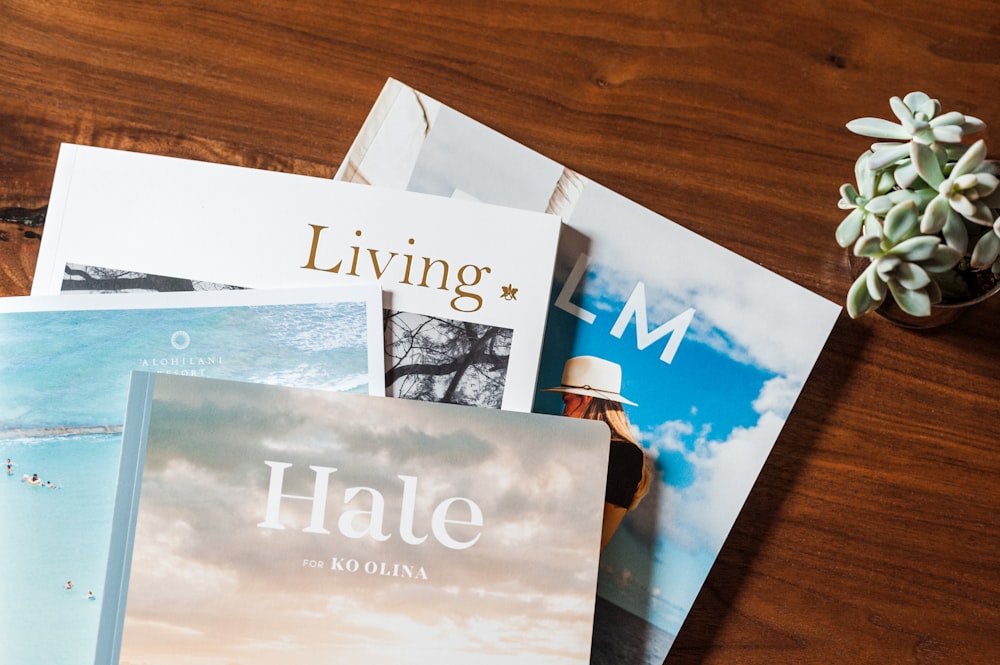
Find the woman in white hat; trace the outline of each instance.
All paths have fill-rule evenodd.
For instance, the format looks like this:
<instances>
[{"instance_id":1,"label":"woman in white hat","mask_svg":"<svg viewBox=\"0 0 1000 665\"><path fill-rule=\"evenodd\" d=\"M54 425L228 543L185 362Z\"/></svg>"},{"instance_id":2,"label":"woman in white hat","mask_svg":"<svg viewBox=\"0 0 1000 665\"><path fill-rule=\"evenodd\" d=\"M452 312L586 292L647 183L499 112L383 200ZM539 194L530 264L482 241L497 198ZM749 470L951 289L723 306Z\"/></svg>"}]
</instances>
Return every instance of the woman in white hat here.
<instances>
[{"instance_id":1,"label":"woman in white hat","mask_svg":"<svg viewBox=\"0 0 1000 665\"><path fill-rule=\"evenodd\" d=\"M611 431L611 444L601 543L602 549L606 546L627 512L635 508L649 489L649 471L644 452L632 432L632 428L622 404L637 405L621 395L621 367L616 363L593 356L577 356L567 360L564 366L561 385L543 391L563 393L563 416L605 421Z\"/></svg>"}]
</instances>

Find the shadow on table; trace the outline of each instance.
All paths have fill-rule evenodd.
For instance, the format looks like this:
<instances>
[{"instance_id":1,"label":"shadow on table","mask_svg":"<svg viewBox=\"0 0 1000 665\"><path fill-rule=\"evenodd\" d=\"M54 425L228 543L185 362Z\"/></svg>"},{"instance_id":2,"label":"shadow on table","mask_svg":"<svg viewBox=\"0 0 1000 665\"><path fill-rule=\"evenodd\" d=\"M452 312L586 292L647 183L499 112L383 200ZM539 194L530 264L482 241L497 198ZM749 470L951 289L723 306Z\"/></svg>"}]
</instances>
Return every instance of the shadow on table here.
<instances>
[{"instance_id":1,"label":"shadow on table","mask_svg":"<svg viewBox=\"0 0 1000 665\"><path fill-rule=\"evenodd\" d=\"M672 665L697 665L704 662L722 625L732 619L733 605L760 550L781 511L781 506L793 489L815 446L816 433L822 431L829 414L829 405L836 403L855 370L858 356L855 347L865 345L866 329L855 325L842 314L796 403L736 522L673 644L665 663ZM794 637L783 634L784 638L794 641ZM718 660L719 652L712 656Z\"/></svg>"}]
</instances>

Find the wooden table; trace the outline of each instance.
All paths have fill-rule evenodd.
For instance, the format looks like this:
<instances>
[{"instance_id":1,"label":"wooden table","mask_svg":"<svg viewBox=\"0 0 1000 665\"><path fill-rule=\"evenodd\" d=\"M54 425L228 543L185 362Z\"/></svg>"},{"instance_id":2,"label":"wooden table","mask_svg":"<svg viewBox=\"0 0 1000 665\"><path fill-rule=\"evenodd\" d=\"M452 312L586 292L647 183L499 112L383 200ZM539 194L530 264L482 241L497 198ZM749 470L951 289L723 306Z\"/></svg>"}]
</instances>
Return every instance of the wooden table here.
<instances>
[{"instance_id":1,"label":"wooden table","mask_svg":"<svg viewBox=\"0 0 1000 665\"><path fill-rule=\"evenodd\" d=\"M398 78L693 230L831 299L842 301L850 280L832 232L844 213L836 208L839 185L853 178L853 161L868 141L845 131L844 122L863 115L889 116L888 98L918 89L991 125L987 140L1000 155L1000 21L994 1L967 0L961 8L909 0L893 3L788 1L688 2L561 0L545 3L239 1L148 3L41 3L36 0L2 0L0 18L0 207L35 208L46 204L59 141L77 142L331 177L387 76ZM856 321L842 317L670 654L672 663L1000 663L1000 453L1000 297L944 329L913 333L874 316ZM0 294L27 294L39 240L28 226L3 223ZM1 353L18 352L8 339Z\"/></svg>"}]
</instances>

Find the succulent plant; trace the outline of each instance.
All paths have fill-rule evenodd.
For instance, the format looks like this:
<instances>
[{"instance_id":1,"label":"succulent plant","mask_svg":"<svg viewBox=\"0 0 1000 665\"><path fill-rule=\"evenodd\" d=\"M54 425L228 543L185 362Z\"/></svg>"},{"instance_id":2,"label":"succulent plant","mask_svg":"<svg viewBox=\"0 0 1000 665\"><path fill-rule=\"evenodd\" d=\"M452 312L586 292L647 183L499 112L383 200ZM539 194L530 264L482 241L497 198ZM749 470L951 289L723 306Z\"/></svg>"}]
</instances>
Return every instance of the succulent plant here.
<instances>
[{"instance_id":1,"label":"succulent plant","mask_svg":"<svg viewBox=\"0 0 1000 665\"><path fill-rule=\"evenodd\" d=\"M1000 281L1000 182L997 164L986 159L986 142L963 143L967 136L986 129L982 120L955 111L941 114L941 103L921 92L912 92L902 98L892 97L889 104L899 123L877 118L859 118L846 125L855 134L889 140L875 143L855 161L855 184L841 185L839 208L850 211L835 230L838 244L870 262L848 290L847 309L852 319L877 309L890 294L902 310L914 316L929 316L933 304L966 297L969 280L957 279L969 271L990 271Z\"/></svg>"}]
</instances>

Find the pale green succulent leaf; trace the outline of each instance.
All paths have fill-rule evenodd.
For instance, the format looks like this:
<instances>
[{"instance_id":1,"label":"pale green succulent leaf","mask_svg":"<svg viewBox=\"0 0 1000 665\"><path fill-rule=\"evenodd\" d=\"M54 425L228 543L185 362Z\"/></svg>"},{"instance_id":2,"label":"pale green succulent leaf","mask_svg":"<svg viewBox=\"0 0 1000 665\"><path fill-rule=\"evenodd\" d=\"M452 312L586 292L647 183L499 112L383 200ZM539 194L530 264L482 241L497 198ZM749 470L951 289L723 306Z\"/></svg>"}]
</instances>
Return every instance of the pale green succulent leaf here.
<instances>
[{"instance_id":1,"label":"pale green succulent leaf","mask_svg":"<svg viewBox=\"0 0 1000 665\"><path fill-rule=\"evenodd\" d=\"M915 113L919 113L928 118L932 118L940 112L940 105L938 100L930 98L927 94L919 91L913 91L903 96L903 103Z\"/></svg>"},{"instance_id":2,"label":"pale green succulent leaf","mask_svg":"<svg viewBox=\"0 0 1000 665\"><path fill-rule=\"evenodd\" d=\"M987 124L980 119L973 116L965 115L963 123L963 131L965 135L976 133L985 129Z\"/></svg>"},{"instance_id":3,"label":"pale green succulent leaf","mask_svg":"<svg viewBox=\"0 0 1000 665\"><path fill-rule=\"evenodd\" d=\"M955 194L948 198L951 208L968 220L977 224L984 226L991 226L993 222L993 217L992 212L988 205L980 201L973 201L966 197L960 194Z\"/></svg>"},{"instance_id":4,"label":"pale green succulent leaf","mask_svg":"<svg viewBox=\"0 0 1000 665\"><path fill-rule=\"evenodd\" d=\"M910 107L900 97L892 96L889 100L890 107L893 113L905 127L907 122L912 120L916 107Z\"/></svg>"},{"instance_id":5,"label":"pale green succulent leaf","mask_svg":"<svg viewBox=\"0 0 1000 665\"><path fill-rule=\"evenodd\" d=\"M923 210L926 206L937 194L935 190L925 185L920 189L912 190L913 198L919 209Z\"/></svg>"},{"instance_id":6,"label":"pale green succulent leaf","mask_svg":"<svg viewBox=\"0 0 1000 665\"><path fill-rule=\"evenodd\" d=\"M873 301L880 302L884 300L887 290L886 280L878 273L878 264L873 262L865 274L866 278L865 283L869 296Z\"/></svg>"},{"instance_id":7,"label":"pale green succulent leaf","mask_svg":"<svg viewBox=\"0 0 1000 665\"><path fill-rule=\"evenodd\" d=\"M975 204L962 194L958 193L952 193L947 199L950 206L953 210L964 217L973 221L976 216L977 212Z\"/></svg>"},{"instance_id":8,"label":"pale green succulent leaf","mask_svg":"<svg viewBox=\"0 0 1000 665\"><path fill-rule=\"evenodd\" d=\"M931 306L930 298L926 291L922 289L914 290L908 290L894 280L889 283L889 289L893 297L902 310L914 316L930 316Z\"/></svg>"},{"instance_id":9,"label":"pale green succulent leaf","mask_svg":"<svg viewBox=\"0 0 1000 665\"><path fill-rule=\"evenodd\" d=\"M917 206L913 201L904 201L895 205L886 213L884 221L884 234L894 244L912 236L919 230L919 218Z\"/></svg>"},{"instance_id":10,"label":"pale green succulent leaf","mask_svg":"<svg viewBox=\"0 0 1000 665\"><path fill-rule=\"evenodd\" d=\"M866 284L867 279L866 272L859 276L852 284L848 292L846 302L846 306L849 316L855 319L875 309L880 303L872 300Z\"/></svg>"},{"instance_id":11,"label":"pale green succulent leaf","mask_svg":"<svg viewBox=\"0 0 1000 665\"><path fill-rule=\"evenodd\" d=\"M960 127L949 125L944 126L936 127L931 128L931 135L935 141L946 143L960 143L963 133Z\"/></svg>"},{"instance_id":12,"label":"pale green succulent leaf","mask_svg":"<svg viewBox=\"0 0 1000 665\"><path fill-rule=\"evenodd\" d=\"M1000 255L1000 237L994 232L990 232L981 237L974 247L970 258L970 262L973 269L982 269L987 267L994 263Z\"/></svg>"},{"instance_id":13,"label":"pale green succulent leaf","mask_svg":"<svg viewBox=\"0 0 1000 665\"><path fill-rule=\"evenodd\" d=\"M874 151L868 162L869 168L876 170L882 169L902 159L906 158L909 154L909 143L897 144L890 143L888 144L875 144L886 146L881 147Z\"/></svg>"},{"instance_id":14,"label":"pale green succulent leaf","mask_svg":"<svg viewBox=\"0 0 1000 665\"><path fill-rule=\"evenodd\" d=\"M873 235L864 235L856 241L853 248L853 252L856 256L872 258L878 257L882 254L881 243L881 237Z\"/></svg>"},{"instance_id":15,"label":"pale green succulent leaf","mask_svg":"<svg viewBox=\"0 0 1000 665\"><path fill-rule=\"evenodd\" d=\"M948 199L944 196L938 195L930 201L926 207L920 223L920 231L925 234L931 234L938 233L945 225L949 217L952 213Z\"/></svg>"},{"instance_id":16,"label":"pale green succulent leaf","mask_svg":"<svg viewBox=\"0 0 1000 665\"><path fill-rule=\"evenodd\" d=\"M936 248L941 244L940 239L935 236L927 236L919 235L903 240L890 249L887 254L894 256L898 256L907 260L917 262L929 259L933 256Z\"/></svg>"},{"instance_id":17,"label":"pale green succulent leaf","mask_svg":"<svg viewBox=\"0 0 1000 665\"><path fill-rule=\"evenodd\" d=\"M967 173L961 175L953 176L952 180L953 184L953 187L959 190L974 190L979 182L976 173Z\"/></svg>"},{"instance_id":18,"label":"pale green succulent leaf","mask_svg":"<svg viewBox=\"0 0 1000 665\"><path fill-rule=\"evenodd\" d=\"M865 191L870 187L874 188L875 172L869 168L868 163L869 157L873 153L869 150L861 154L855 163L854 169L856 181L860 190L867 198L873 194Z\"/></svg>"},{"instance_id":19,"label":"pale green succulent leaf","mask_svg":"<svg viewBox=\"0 0 1000 665\"><path fill-rule=\"evenodd\" d=\"M924 208L937 194L935 190L928 188L922 189L896 189L884 195L893 205L904 202L909 201L913 202L917 207L918 211Z\"/></svg>"},{"instance_id":20,"label":"pale green succulent leaf","mask_svg":"<svg viewBox=\"0 0 1000 665\"><path fill-rule=\"evenodd\" d=\"M922 144L912 142L909 146L909 154L917 172L930 186L936 189L945 181L945 176L942 170L938 157L932 149Z\"/></svg>"},{"instance_id":21,"label":"pale green succulent leaf","mask_svg":"<svg viewBox=\"0 0 1000 665\"><path fill-rule=\"evenodd\" d=\"M974 172L976 168L980 166L987 153L986 145L984 140L980 139L971 145L957 161L954 166L951 172L951 176L953 179L961 175Z\"/></svg>"},{"instance_id":22,"label":"pale green succulent leaf","mask_svg":"<svg viewBox=\"0 0 1000 665\"><path fill-rule=\"evenodd\" d=\"M972 187L980 199L984 199L996 191L1000 184L1000 178L991 173L985 172L976 172L978 173L968 175L975 177L975 183Z\"/></svg>"},{"instance_id":23,"label":"pale green succulent leaf","mask_svg":"<svg viewBox=\"0 0 1000 665\"><path fill-rule=\"evenodd\" d=\"M869 214L863 216L864 222L864 226L863 235L868 236L872 236L881 239L884 234L880 219L877 215Z\"/></svg>"},{"instance_id":24,"label":"pale green succulent leaf","mask_svg":"<svg viewBox=\"0 0 1000 665\"><path fill-rule=\"evenodd\" d=\"M911 161L899 163L892 171L891 175L893 179L893 183L904 189L910 188L918 180L919 175L915 166Z\"/></svg>"},{"instance_id":25,"label":"pale green succulent leaf","mask_svg":"<svg viewBox=\"0 0 1000 665\"><path fill-rule=\"evenodd\" d=\"M871 117L863 117L851 121L846 124L847 129L857 134L874 138L904 140L911 138L901 125L883 119Z\"/></svg>"},{"instance_id":26,"label":"pale green succulent leaf","mask_svg":"<svg viewBox=\"0 0 1000 665\"><path fill-rule=\"evenodd\" d=\"M966 116L958 111L951 111L932 118L929 121L930 126L935 128L947 125L960 126L964 124Z\"/></svg>"},{"instance_id":27,"label":"pale green succulent leaf","mask_svg":"<svg viewBox=\"0 0 1000 665\"><path fill-rule=\"evenodd\" d=\"M853 185L849 183L845 183L838 189L841 197L840 205L846 203L853 207L859 196L858 192Z\"/></svg>"},{"instance_id":28,"label":"pale green succulent leaf","mask_svg":"<svg viewBox=\"0 0 1000 665\"><path fill-rule=\"evenodd\" d=\"M878 235L864 234L856 240L851 250L855 256L872 259L880 257L884 254L881 244L881 239Z\"/></svg>"},{"instance_id":29,"label":"pale green succulent leaf","mask_svg":"<svg viewBox=\"0 0 1000 665\"><path fill-rule=\"evenodd\" d=\"M876 215L883 215L889 211L895 203L892 196L886 195L881 195L869 200L865 206L865 210Z\"/></svg>"},{"instance_id":30,"label":"pale green succulent leaf","mask_svg":"<svg viewBox=\"0 0 1000 665\"><path fill-rule=\"evenodd\" d=\"M993 222L993 213L989 206L982 201L974 201L975 214L966 218L982 226L991 226Z\"/></svg>"},{"instance_id":31,"label":"pale green succulent leaf","mask_svg":"<svg viewBox=\"0 0 1000 665\"><path fill-rule=\"evenodd\" d=\"M960 254L964 254L968 245L968 232L965 224L960 216L950 213L947 218L944 226L940 229L945 245L953 249Z\"/></svg>"},{"instance_id":32,"label":"pale green succulent leaf","mask_svg":"<svg viewBox=\"0 0 1000 665\"><path fill-rule=\"evenodd\" d=\"M909 165L906 163L899 165L895 170L885 170L879 171L875 184L873 194L881 195L886 194L893 190L896 184L895 172L901 169L906 170Z\"/></svg>"},{"instance_id":33,"label":"pale green succulent leaf","mask_svg":"<svg viewBox=\"0 0 1000 665\"><path fill-rule=\"evenodd\" d=\"M909 262L902 262L894 272L894 278L905 288L911 290L921 289L927 286L931 282L931 278L928 273L917 264Z\"/></svg>"},{"instance_id":34,"label":"pale green succulent leaf","mask_svg":"<svg viewBox=\"0 0 1000 665\"><path fill-rule=\"evenodd\" d=\"M847 215L838 226L836 230L836 240L840 246L846 248L854 244L861 234L863 221L863 213L860 209L856 208Z\"/></svg>"},{"instance_id":35,"label":"pale green succulent leaf","mask_svg":"<svg viewBox=\"0 0 1000 665\"><path fill-rule=\"evenodd\" d=\"M896 185L896 180L891 171L882 170L884 171L873 171L871 172L879 174L875 180L875 191L872 192L873 195L878 194L885 194L892 191L892 190Z\"/></svg>"},{"instance_id":36,"label":"pale green succulent leaf","mask_svg":"<svg viewBox=\"0 0 1000 665\"><path fill-rule=\"evenodd\" d=\"M930 273L938 274L946 272L956 266L963 257L963 253L947 245L940 244L935 249L930 258L920 262L921 267Z\"/></svg>"}]
</instances>

